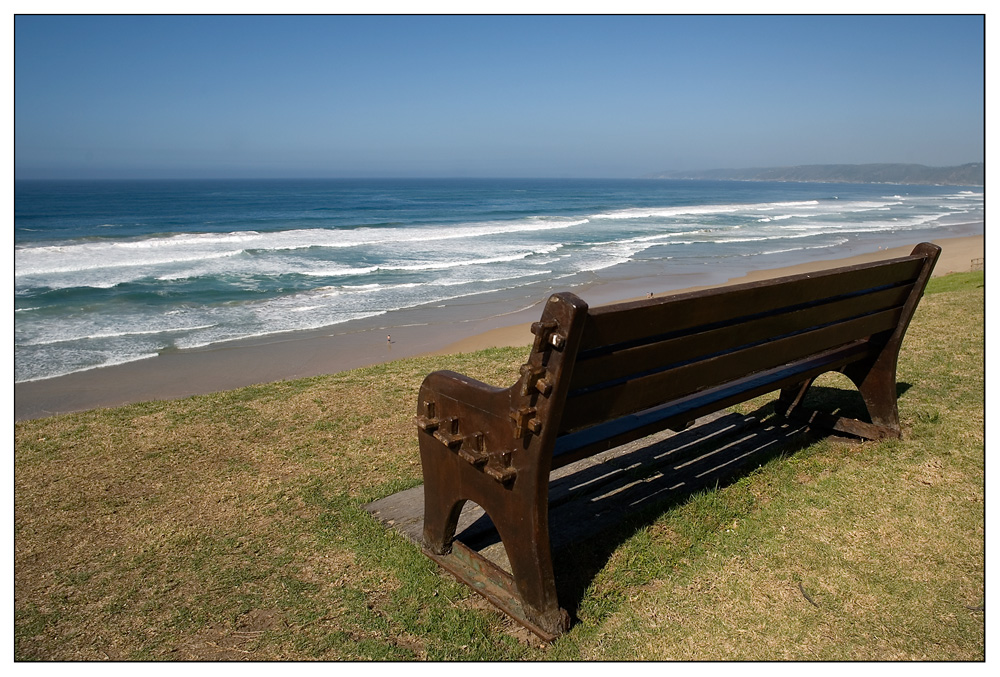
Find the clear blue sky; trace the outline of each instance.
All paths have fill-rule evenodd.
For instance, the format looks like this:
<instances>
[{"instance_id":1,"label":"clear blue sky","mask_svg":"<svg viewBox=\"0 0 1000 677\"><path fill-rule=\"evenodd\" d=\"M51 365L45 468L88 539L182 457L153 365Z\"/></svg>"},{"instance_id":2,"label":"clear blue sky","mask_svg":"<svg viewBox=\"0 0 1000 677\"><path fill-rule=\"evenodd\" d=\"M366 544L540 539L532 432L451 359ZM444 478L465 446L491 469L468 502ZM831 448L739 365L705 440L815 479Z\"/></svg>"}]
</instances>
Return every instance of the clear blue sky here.
<instances>
[{"instance_id":1,"label":"clear blue sky","mask_svg":"<svg viewBox=\"0 0 1000 677\"><path fill-rule=\"evenodd\" d=\"M827 163L902 162L941 166L984 160L984 19L980 16L642 16L638 17L476 16L18 16L15 20L15 178L423 176L541 177L634 177L661 170L748 167Z\"/></svg>"}]
</instances>

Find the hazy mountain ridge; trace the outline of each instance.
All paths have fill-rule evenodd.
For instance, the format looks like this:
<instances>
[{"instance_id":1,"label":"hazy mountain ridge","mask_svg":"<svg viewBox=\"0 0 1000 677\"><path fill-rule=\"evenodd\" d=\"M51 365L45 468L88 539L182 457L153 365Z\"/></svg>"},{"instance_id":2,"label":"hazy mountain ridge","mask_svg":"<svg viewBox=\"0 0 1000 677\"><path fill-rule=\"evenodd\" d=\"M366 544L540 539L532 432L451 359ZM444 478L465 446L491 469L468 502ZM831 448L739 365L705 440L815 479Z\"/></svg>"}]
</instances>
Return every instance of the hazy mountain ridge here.
<instances>
[{"instance_id":1,"label":"hazy mountain ridge","mask_svg":"<svg viewBox=\"0 0 1000 677\"><path fill-rule=\"evenodd\" d=\"M917 164L884 163L878 164L833 164L762 168L728 169L718 169L694 171L664 171L648 175L642 178L720 180L855 183L939 184L946 185L984 185L985 169L983 162L947 167L933 167Z\"/></svg>"}]
</instances>

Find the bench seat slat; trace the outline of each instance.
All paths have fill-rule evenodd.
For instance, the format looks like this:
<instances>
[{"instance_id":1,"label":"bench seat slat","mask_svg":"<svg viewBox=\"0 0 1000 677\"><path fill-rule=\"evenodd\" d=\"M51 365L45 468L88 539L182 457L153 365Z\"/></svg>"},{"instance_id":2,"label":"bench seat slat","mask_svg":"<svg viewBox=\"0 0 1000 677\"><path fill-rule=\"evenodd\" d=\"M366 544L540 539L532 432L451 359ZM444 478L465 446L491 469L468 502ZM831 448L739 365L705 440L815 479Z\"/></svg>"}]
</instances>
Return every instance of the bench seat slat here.
<instances>
[{"instance_id":1,"label":"bench seat slat","mask_svg":"<svg viewBox=\"0 0 1000 677\"><path fill-rule=\"evenodd\" d=\"M846 267L833 272L809 273L773 280L729 286L677 295L669 299L649 299L591 308L580 350L584 355L588 351L643 340L663 332L661 327L668 326L676 332L696 327L727 322L736 317L748 317L782 308L811 303L816 301L915 281L925 261L923 256L907 256L883 262Z\"/></svg>"},{"instance_id":2,"label":"bench seat slat","mask_svg":"<svg viewBox=\"0 0 1000 677\"><path fill-rule=\"evenodd\" d=\"M888 309L901 307L912 290L912 283L899 287L892 287L862 296L823 301L811 306L759 317L739 323L695 333L682 333L672 332L657 342L612 351L607 353L595 352L579 357L570 390L580 390L611 380L623 380L633 375L639 375L698 357L724 352L766 340L801 332Z\"/></svg>"},{"instance_id":3,"label":"bench seat slat","mask_svg":"<svg viewBox=\"0 0 1000 677\"><path fill-rule=\"evenodd\" d=\"M630 380L610 387L586 391L570 392L560 432L569 432L599 421L626 415L718 385L746 374L752 374L795 361L816 353L850 343L860 336L868 336L893 329L899 320L901 309L892 309L803 333L737 350Z\"/></svg>"}]
</instances>

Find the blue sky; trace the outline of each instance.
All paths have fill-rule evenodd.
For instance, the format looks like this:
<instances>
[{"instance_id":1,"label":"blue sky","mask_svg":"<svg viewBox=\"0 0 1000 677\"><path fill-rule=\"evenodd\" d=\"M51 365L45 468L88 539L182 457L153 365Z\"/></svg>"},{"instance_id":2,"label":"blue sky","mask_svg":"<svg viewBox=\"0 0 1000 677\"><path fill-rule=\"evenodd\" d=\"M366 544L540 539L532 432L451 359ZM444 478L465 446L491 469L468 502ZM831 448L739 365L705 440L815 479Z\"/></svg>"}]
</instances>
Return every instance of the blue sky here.
<instances>
[{"instance_id":1,"label":"blue sky","mask_svg":"<svg viewBox=\"0 0 1000 677\"><path fill-rule=\"evenodd\" d=\"M15 20L15 178L359 177L464 176L499 177L637 177L654 171L828 163L904 162L943 166L984 160L984 18L978 16L79 16L18 16Z\"/></svg>"}]
</instances>

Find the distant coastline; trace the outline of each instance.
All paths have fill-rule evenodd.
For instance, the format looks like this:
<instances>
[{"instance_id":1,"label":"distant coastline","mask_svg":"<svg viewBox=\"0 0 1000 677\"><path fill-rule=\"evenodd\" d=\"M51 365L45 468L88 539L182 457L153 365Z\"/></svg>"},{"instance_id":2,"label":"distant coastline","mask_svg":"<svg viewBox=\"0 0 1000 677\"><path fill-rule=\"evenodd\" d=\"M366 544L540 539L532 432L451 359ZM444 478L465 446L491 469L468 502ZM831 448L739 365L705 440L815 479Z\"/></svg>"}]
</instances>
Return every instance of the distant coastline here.
<instances>
[{"instance_id":1,"label":"distant coastline","mask_svg":"<svg viewBox=\"0 0 1000 677\"><path fill-rule=\"evenodd\" d=\"M831 164L760 168L663 171L647 175L642 178L685 180L785 181L792 182L857 183L984 186L985 166L983 162L947 167L930 167L925 165L884 163L878 164Z\"/></svg>"}]
</instances>

